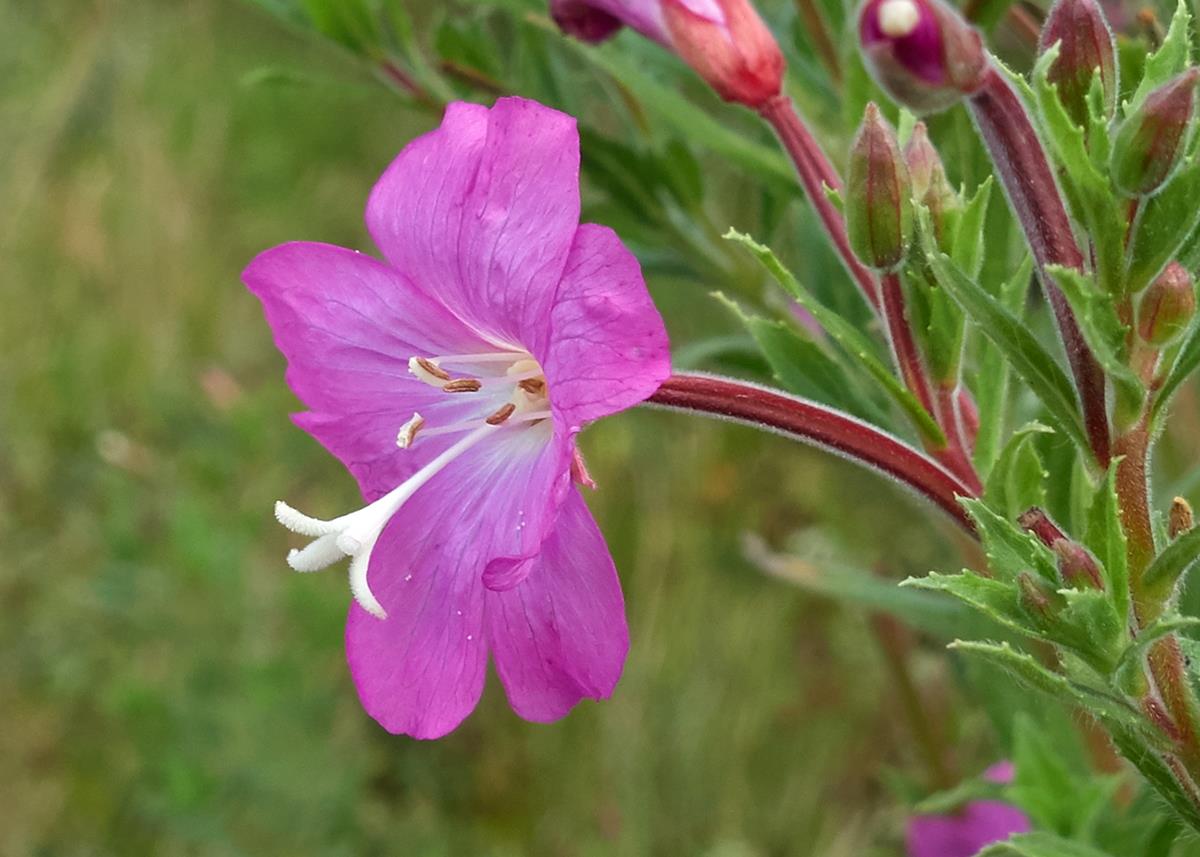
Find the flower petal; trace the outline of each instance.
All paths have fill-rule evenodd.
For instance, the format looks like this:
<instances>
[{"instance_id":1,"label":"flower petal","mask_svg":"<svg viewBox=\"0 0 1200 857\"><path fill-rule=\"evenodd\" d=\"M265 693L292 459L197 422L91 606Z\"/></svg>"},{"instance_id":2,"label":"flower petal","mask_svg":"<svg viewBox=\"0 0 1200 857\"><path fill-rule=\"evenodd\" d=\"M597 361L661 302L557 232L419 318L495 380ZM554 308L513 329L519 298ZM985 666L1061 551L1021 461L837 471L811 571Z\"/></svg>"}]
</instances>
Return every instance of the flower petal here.
<instances>
[{"instance_id":1,"label":"flower petal","mask_svg":"<svg viewBox=\"0 0 1200 857\"><path fill-rule=\"evenodd\" d=\"M346 638L351 671L365 709L388 730L424 738L437 737L453 729L474 708L482 684L483 666L482 612L486 589L480 580L488 563L498 557L527 557L538 551L569 487L570 446L566 439L553 436L548 421L542 427L496 428L497 436L464 453L414 494L386 526L371 555L367 585L388 615L381 621L355 605L351 607Z\"/></svg>"},{"instance_id":2,"label":"flower petal","mask_svg":"<svg viewBox=\"0 0 1200 857\"><path fill-rule=\"evenodd\" d=\"M366 218L369 230L386 257L430 294L443 301L459 317L500 344L518 345L536 354L545 345L550 308L579 218L579 137L573 118L522 98L501 98L490 111L473 105L451 104L440 128L407 146L380 179L369 199Z\"/></svg>"},{"instance_id":3,"label":"flower petal","mask_svg":"<svg viewBox=\"0 0 1200 857\"><path fill-rule=\"evenodd\" d=\"M543 362L555 415L566 427L579 428L586 422L622 410L648 398L670 374L669 345L663 322L647 291L638 262L611 229L586 223L577 230L552 316L552 334L547 359Z\"/></svg>"},{"instance_id":4,"label":"flower petal","mask_svg":"<svg viewBox=\"0 0 1200 857\"><path fill-rule=\"evenodd\" d=\"M406 417L442 394L412 377L407 368L410 356L478 351L482 340L445 309L389 267L370 257L341 247L318 243L296 242L278 246L257 256L242 274L246 285L261 301L278 348L288 359L287 381L297 395L312 410L335 414L394 410Z\"/></svg>"},{"instance_id":5,"label":"flower petal","mask_svg":"<svg viewBox=\"0 0 1200 857\"><path fill-rule=\"evenodd\" d=\"M610 695L620 676L629 646L629 640L620 585L611 556L595 522L577 491L571 491L561 508L555 528L546 541L530 575L517 587L504 592L488 592L486 614L489 639L498 671L514 711L527 720L545 722L559 719L584 697L600 699Z\"/></svg>"}]
</instances>

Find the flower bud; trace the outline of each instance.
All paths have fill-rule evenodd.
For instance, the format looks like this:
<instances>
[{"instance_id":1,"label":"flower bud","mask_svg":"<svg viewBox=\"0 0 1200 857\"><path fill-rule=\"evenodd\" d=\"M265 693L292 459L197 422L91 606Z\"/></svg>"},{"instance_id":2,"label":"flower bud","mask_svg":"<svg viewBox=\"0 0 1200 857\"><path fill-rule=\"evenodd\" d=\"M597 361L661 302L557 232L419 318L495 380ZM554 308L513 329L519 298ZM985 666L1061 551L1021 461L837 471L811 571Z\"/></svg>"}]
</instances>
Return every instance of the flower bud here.
<instances>
[{"instance_id":1,"label":"flower bud","mask_svg":"<svg viewBox=\"0 0 1200 857\"><path fill-rule=\"evenodd\" d=\"M603 41L625 24L674 51L726 100L757 108L781 92L785 62L776 41L748 0L551 0L551 15L565 32L589 42Z\"/></svg>"},{"instance_id":2,"label":"flower bud","mask_svg":"<svg viewBox=\"0 0 1200 857\"><path fill-rule=\"evenodd\" d=\"M1171 541L1194 528L1194 515L1191 507L1185 498L1176 496L1174 499L1169 513L1168 534Z\"/></svg>"},{"instance_id":3,"label":"flower bud","mask_svg":"<svg viewBox=\"0 0 1200 857\"><path fill-rule=\"evenodd\" d=\"M904 157L912 183L912 198L927 207L940 238L945 213L961 207L961 201L947 179L943 164L937 151L929 140L925 123L917 122L904 152Z\"/></svg>"},{"instance_id":4,"label":"flower bud","mask_svg":"<svg viewBox=\"0 0 1200 857\"><path fill-rule=\"evenodd\" d=\"M1111 165L1114 182L1122 190L1132 195L1149 195L1162 186L1180 161L1186 149L1194 111L1196 81L1200 76L1200 69L1190 69L1150 93L1121 125L1114 142Z\"/></svg>"},{"instance_id":5,"label":"flower bud","mask_svg":"<svg viewBox=\"0 0 1200 857\"><path fill-rule=\"evenodd\" d=\"M1057 541L1066 539L1066 534L1049 517L1040 507L1032 507L1018 517L1018 523L1021 528L1031 533L1047 547L1052 547Z\"/></svg>"},{"instance_id":6,"label":"flower bud","mask_svg":"<svg viewBox=\"0 0 1200 857\"><path fill-rule=\"evenodd\" d=\"M1056 540L1052 547L1058 559L1058 569L1064 583L1068 586L1078 589L1090 588L1104 590L1103 577L1098 563L1089 551L1080 544L1065 538Z\"/></svg>"},{"instance_id":7,"label":"flower bud","mask_svg":"<svg viewBox=\"0 0 1200 857\"><path fill-rule=\"evenodd\" d=\"M941 0L866 0L859 14L859 35L865 62L881 86L898 102L918 112L943 110L980 86L988 62L978 32Z\"/></svg>"},{"instance_id":8,"label":"flower bud","mask_svg":"<svg viewBox=\"0 0 1200 857\"><path fill-rule=\"evenodd\" d=\"M1173 261L1149 286L1142 298L1138 314L1138 333L1141 339L1151 345L1161 347L1175 340L1189 325L1196 311L1196 298L1192 276L1179 264Z\"/></svg>"},{"instance_id":9,"label":"flower bud","mask_svg":"<svg viewBox=\"0 0 1200 857\"><path fill-rule=\"evenodd\" d=\"M1037 579L1029 572L1022 572L1017 575L1018 597L1020 605L1029 616L1034 619L1036 624L1043 628L1050 624L1061 609L1063 597L1041 580Z\"/></svg>"},{"instance_id":10,"label":"flower bud","mask_svg":"<svg viewBox=\"0 0 1200 857\"><path fill-rule=\"evenodd\" d=\"M1096 0L1057 0L1051 9L1042 30L1039 49L1042 53L1059 43L1059 54L1048 73L1048 80L1057 86L1058 95L1066 110L1077 125L1087 129L1089 122L1087 98L1095 73L1099 73L1106 111L1111 116L1115 108L1117 94L1118 70L1114 38L1103 12Z\"/></svg>"},{"instance_id":11,"label":"flower bud","mask_svg":"<svg viewBox=\"0 0 1200 857\"><path fill-rule=\"evenodd\" d=\"M874 104L870 102L851 148L845 194L845 209L848 238L852 249L865 265L881 270L891 270L903 259L912 234L911 182L894 131L882 117Z\"/></svg>"}]
</instances>

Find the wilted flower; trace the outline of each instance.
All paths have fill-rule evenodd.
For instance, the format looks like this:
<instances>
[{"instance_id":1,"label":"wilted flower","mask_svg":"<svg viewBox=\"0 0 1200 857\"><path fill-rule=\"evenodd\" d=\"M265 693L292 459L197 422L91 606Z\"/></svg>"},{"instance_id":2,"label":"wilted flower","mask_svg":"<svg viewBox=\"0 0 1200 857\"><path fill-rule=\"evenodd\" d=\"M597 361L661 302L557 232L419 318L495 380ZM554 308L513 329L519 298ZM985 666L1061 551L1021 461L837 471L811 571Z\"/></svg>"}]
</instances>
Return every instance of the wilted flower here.
<instances>
[{"instance_id":1,"label":"wilted flower","mask_svg":"<svg viewBox=\"0 0 1200 857\"><path fill-rule=\"evenodd\" d=\"M1007 839L1014 834L1028 832L1031 828L1029 820L1019 809L1005 802L986 800L967 803L957 813L935 814L914 816L909 822L906 840L908 857L973 857L987 845ZM1014 772L1012 763L1002 762L988 769L984 775L986 779L998 783L1011 782Z\"/></svg>"},{"instance_id":2,"label":"wilted flower","mask_svg":"<svg viewBox=\"0 0 1200 857\"><path fill-rule=\"evenodd\" d=\"M883 88L898 102L920 112L935 111L949 106L980 85L987 60L978 32L939 0L866 0L859 13L859 36L866 64Z\"/></svg>"},{"instance_id":3,"label":"wilted flower","mask_svg":"<svg viewBox=\"0 0 1200 857\"><path fill-rule=\"evenodd\" d=\"M490 651L514 709L529 720L561 718L581 697L606 697L619 677L628 645L620 585L603 539L571 480L576 435L585 423L646 399L669 374L666 335L635 260L609 229L579 223L578 136L573 119L530 101L503 98L492 109L461 103L449 106L441 127L409 144L378 181L367 206L366 223L386 262L327 244L290 243L260 254L245 271L245 282L261 300L278 346L288 359L288 383L309 409L294 419L344 463L357 479L369 505L347 515L321 521L278 503L279 522L314 541L287 558L296 571L316 571L349 556L353 598L346 633L349 666L365 708L388 730L431 739L452 730L478 702Z\"/></svg>"},{"instance_id":4,"label":"wilted flower","mask_svg":"<svg viewBox=\"0 0 1200 857\"><path fill-rule=\"evenodd\" d=\"M711 85L724 99L757 108L780 93L785 64L775 39L748 0L550 0L551 15L563 30L583 40L595 42L610 37L624 24L674 51Z\"/></svg>"}]
</instances>

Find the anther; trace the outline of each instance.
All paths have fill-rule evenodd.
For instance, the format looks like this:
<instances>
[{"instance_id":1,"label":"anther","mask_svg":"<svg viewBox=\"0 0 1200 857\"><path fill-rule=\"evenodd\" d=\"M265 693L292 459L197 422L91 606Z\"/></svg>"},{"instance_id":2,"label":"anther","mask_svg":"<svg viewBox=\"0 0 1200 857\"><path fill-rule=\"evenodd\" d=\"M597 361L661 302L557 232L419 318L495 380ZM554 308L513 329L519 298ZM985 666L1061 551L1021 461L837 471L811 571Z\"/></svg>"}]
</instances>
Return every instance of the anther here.
<instances>
[{"instance_id":1,"label":"anther","mask_svg":"<svg viewBox=\"0 0 1200 857\"><path fill-rule=\"evenodd\" d=\"M417 357L416 362L421 368L431 375L440 380L447 381L451 380L451 375L444 370L439 366L428 359L423 357Z\"/></svg>"},{"instance_id":2,"label":"anther","mask_svg":"<svg viewBox=\"0 0 1200 857\"><path fill-rule=\"evenodd\" d=\"M530 379L525 379L518 382L518 387L530 395L540 395L544 394L546 387L544 379L540 378L534 378Z\"/></svg>"},{"instance_id":3,"label":"anther","mask_svg":"<svg viewBox=\"0 0 1200 857\"><path fill-rule=\"evenodd\" d=\"M484 420L489 425L497 426L508 420L512 415L517 407L511 402L504 405L491 415Z\"/></svg>"},{"instance_id":4,"label":"anther","mask_svg":"<svg viewBox=\"0 0 1200 857\"><path fill-rule=\"evenodd\" d=\"M425 422L424 418L418 413L414 412L412 416L399 430L396 439L396 445L402 449L407 449L412 445L417 433L423 426Z\"/></svg>"},{"instance_id":5,"label":"anther","mask_svg":"<svg viewBox=\"0 0 1200 857\"><path fill-rule=\"evenodd\" d=\"M450 393L477 392L481 389L482 383L476 379L464 378L451 381L443 385L441 389L445 392Z\"/></svg>"}]
</instances>

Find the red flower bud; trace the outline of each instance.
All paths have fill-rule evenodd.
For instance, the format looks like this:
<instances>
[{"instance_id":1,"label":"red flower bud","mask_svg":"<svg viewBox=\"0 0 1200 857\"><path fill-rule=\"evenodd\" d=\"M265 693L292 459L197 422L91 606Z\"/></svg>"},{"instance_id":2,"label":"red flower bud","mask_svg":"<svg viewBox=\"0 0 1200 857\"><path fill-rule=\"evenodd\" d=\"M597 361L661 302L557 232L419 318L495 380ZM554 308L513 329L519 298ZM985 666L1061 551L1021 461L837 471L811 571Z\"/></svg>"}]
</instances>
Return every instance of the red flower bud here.
<instances>
[{"instance_id":1,"label":"red flower bud","mask_svg":"<svg viewBox=\"0 0 1200 857\"><path fill-rule=\"evenodd\" d=\"M1192 276L1179 264L1173 261L1148 287L1140 303L1138 315L1138 334L1146 342L1155 346L1163 346L1171 342L1188 327L1196 311L1196 298Z\"/></svg>"},{"instance_id":2,"label":"red flower bud","mask_svg":"<svg viewBox=\"0 0 1200 857\"><path fill-rule=\"evenodd\" d=\"M949 106L979 87L988 61L979 34L952 9L939 0L867 0L859 14L859 36L866 64L881 85L896 101L919 112L937 111Z\"/></svg>"},{"instance_id":3,"label":"red flower bud","mask_svg":"<svg viewBox=\"0 0 1200 857\"><path fill-rule=\"evenodd\" d=\"M716 90L724 99L756 108L781 93L785 62L776 41L748 0L551 0L551 15L565 32L587 41L602 41L626 25L673 50Z\"/></svg>"},{"instance_id":4,"label":"red flower bud","mask_svg":"<svg viewBox=\"0 0 1200 857\"><path fill-rule=\"evenodd\" d=\"M1031 533L1047 547L1052 547L1057 541L1065 539L1066 535L1040 507L1032 507L1018 517L1018 523L1023 529Z\"/></svg>"},{"instance_id":5,"label":"red flower bud","mask_svg":"<svg viewBox=\"0 0 1200 857\"><path fill-rule=\"evenodd\" d=\"M1099 72L1107 112L1111 115L1115 108L1118 84L1118 69L1114 38L1097 0L1057 0L1049 13L1041 34L1040 47L1043 53L1055 44L1059 43L1059 55L1047 73L1049 81L1057 85L1058 95L1068 113L1079 126L1088 128L1087 96L1095 73Z\"/></svg>"},{"instance_id":6,"label":"red flower bud","mask_svg":"<svg viewBox=\"0 0 1200 857\"><path fill-rule=\"evenodd\" d=\"M937 151L929 140L925 123L917 122L904 152L904 157L911 178L913 199L925 205L929 210L940 237L944 214L961 206L961 201L947 179L943 164Z\"/></svg>"},{"instance_id":7,"label":"red flower bud","mask_svg":"<svg viewBox=\"0 0 1200 857\"><path fill-rule=\"evenodd\" d=\"M1114 181L1120 189L1132 195L1149 195L1162 186L1181 160L1186 149L1194 112L1196 83L1200 76L1200 69L1192 68L1150 93L1121 125L1114 140L1111 167Z\"/></svg>"},{"instance_id":8,"label":"red flower bud","mask_svg":"<svg viewBox=\"0 0 1200 857\"><path fill-rule=\"evenodd\" d=\"M1058 539L1052 547L1058 558L1058 569L1063 581L1067 585L1078 589L1089 588L1104 589L1103 577L1098 563L1089 551L1081 545L1068 539Z\"/></svg>"},{"instance_id":9,"label":"red flower bud","mask_svg":"<svg viewBox=\"0 0 1200 857\"><path fill-rule=\"evenodd\" d=\"M911 183L894 131L880 115L877 107L872 102L868 107L851 149L845 193L845 209L848 238L853 251L867 266L882 270L892 270L904 257L912 232Z\"/></svg>"}]
</instances>

